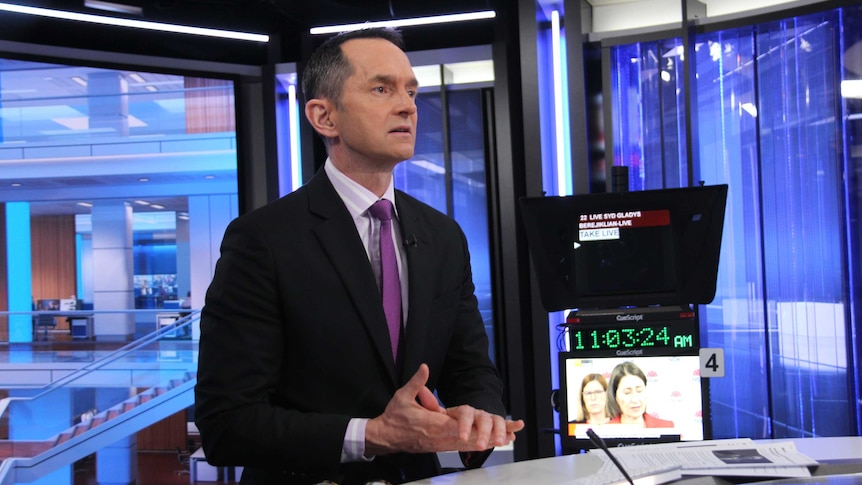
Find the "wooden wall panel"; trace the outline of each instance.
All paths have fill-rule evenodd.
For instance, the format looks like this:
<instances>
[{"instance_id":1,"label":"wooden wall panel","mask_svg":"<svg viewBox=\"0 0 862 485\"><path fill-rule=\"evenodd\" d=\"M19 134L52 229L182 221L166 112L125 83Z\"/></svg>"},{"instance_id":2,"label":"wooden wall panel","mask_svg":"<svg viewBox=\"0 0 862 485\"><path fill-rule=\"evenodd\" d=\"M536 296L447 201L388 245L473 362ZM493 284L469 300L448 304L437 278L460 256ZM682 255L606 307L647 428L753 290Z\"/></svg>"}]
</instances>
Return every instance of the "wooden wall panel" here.
<instances>
[{"instance_id":1,"label":"wooden wall panel","mask_svg":"<svg viewBox=\"0 0 862 485\"><path fill-rule=\"evenodd\" d=\"M75 220L73 215L52 215L48 216L31 216L31 248L32 290L34 300L58 298L67 298L77 294ZM63 328L67 323L65 319L58 318L58 328Z\"/></svg>"},{"instance_id":2,"label":"wooden wall panel","mask_svg":"<svg viewBox=\"0 0 862 485\"><path fill-rule=\"evenodd\" d=\"M137 447L139 451L186 451L188 447L187 420L187 415L186 410L182 410L142 430L137 433Z\"/></svg>"},{"instance_id":3,"label":"wooden wall panel","mask_svg":"<svg viewBox=\"0 0 862 485\"><path fill-rule=\"evenodd\" d=\"M186 127L187 133L206 133L235 131L236 126L233 90L233 83L227 80L185 77Z\"/></svg>"}]
</instances>

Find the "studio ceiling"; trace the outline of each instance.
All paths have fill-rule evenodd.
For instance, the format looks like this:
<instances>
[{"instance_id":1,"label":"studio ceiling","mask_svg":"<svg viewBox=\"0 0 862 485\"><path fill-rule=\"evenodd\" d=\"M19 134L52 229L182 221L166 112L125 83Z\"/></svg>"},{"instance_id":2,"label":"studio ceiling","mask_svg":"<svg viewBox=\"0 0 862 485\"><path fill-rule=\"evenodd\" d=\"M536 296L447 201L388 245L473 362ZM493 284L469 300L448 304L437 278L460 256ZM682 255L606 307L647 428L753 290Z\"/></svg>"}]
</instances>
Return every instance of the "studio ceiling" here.
<instances>
[{"instance_id":1,"label":"studio ceiling","mask_svg":"<svg viewBox=\"0 0 862 485\"><path fill-rule=\"evenodd\" d=\"M87 49L255 65L299 60L309 40L307 34L309 27L317 26L494 9L499 11L500 5L514 3L503 0L437 0L430 2L407 0L110 0L142 8L143 13L139 16L106 12L85 7L84 0L12 0L8 3L68 11L209 28L268 34L273 37L269 45L245 41L217 40L181 34L164 34L133 29L104 26L4 12L0 12L0 40L43 44ZM419 50L491 43L493 33L493 21L477 21L468 28L463 25L414 28L405 34L410 50Z\"/></svg>"}]
</instances>

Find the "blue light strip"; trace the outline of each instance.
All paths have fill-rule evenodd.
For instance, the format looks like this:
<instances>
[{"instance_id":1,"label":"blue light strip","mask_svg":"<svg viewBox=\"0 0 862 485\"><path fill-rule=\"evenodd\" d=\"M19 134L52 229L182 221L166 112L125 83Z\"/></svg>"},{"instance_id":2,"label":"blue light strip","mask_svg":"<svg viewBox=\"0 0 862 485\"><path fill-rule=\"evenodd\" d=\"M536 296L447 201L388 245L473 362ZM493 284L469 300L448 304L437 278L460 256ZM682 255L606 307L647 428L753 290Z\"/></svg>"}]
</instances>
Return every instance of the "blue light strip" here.
<instances>
[{"instance_id":1,"label":"blue light strip","mask_svg":"<svg viewBox=\"0 0 862 485\"><path fill-rule=\"evenodd\" d=\"M84 301L84 285L83 276L84 272L82 267L83 251L83 237L81 233L76 233L75 238L76 266L76 284L77 286L76 299Z\"/></svg>"},{"instance_id":2,"label":"blue light strip","mask_svg":"<svg viewBox=\"0 0 862 485\"><path fill-rule=\"evenodd\" d=\"M553 78L554 102L555 161L557 184L557 195L563 196L572 194L571 152L569 139L567 135L568 131L568 96L566 79L567 69L559 13L556 9L551 15Z\"/></svg>"},{"instance_id":3,"label":"blue light strip","mask_svg":"<svg viewBox=\"0 0 862 485\"><path fill-rule=\"evenodd\" d=\"M301 152L300 138L299 105L297 98L296 87L293 83L288 86L289 141L290 149L291 187L294 191L302 185L301 163L300 150Z\"/></svg>"},{"instance_id":4,"label":"blue light strip","mask_svg":"<svg viewBox=\"0 0 862 485\"><path fill-rule=\"evenodd\" d=\"M7 283L8 311L13 312L29 312L33 310L30 225L30 204L26 202L7 202L6 207ZM9 343L31 342L33 338L33 330L32 319L30 315L14 315L9 315Z\"/></svg>"}]
</instances>

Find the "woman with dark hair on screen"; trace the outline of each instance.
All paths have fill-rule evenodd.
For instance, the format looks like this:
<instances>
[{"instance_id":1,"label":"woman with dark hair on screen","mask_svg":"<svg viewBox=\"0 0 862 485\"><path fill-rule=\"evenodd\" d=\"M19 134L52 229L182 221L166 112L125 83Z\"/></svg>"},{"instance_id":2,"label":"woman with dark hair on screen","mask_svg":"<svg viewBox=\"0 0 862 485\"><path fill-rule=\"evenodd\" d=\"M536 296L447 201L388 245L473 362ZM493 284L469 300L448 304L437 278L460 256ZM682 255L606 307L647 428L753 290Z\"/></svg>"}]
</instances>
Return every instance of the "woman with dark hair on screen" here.
<instances>
[{"instance_id":1,"label":"woman with dark hair on screen","mask_svg":"<svg viewBox=\"0 0 862 485\"><path fill-rule=\"evenodd\" d=\"M610 396L608 408L613 417L609 422L616 423L641 425L646 428L674 428L674 422L658 418L646 412L646 392L647 378L643 371L634 363L628 361L617 365L612 371L608 388Z\"/></svg>"},{"instance_id":2,"label":"woman with dark hair on screen","mask_svg":"<svg viewBox=\"0 0 862 485\"><path fill-rule=\"evenodd\" d=\"M607 380L600 374L594 373L590 373L583 378L580 389L580 415L578 421L596 425L607 423L610 419L607 409Z\"/></svg>"}]
</instances>

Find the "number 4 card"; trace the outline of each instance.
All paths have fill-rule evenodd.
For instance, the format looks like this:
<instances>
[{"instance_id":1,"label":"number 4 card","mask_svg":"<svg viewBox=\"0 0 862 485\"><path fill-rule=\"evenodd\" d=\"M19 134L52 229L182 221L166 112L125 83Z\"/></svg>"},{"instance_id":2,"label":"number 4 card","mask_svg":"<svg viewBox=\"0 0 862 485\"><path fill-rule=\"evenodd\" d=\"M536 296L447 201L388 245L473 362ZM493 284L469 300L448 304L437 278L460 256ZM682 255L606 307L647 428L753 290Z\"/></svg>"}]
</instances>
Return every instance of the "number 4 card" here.
<instances>
[{"instance_id":1,"label":"number 4 card","mask_svg":"<svg viewBox=\"0 0 862 485\"><path fill-rule=\"evenodd\" d=\"M707 378L724 377L725 373L724 364L724 352L723 348L699 348L700 368L701 377Z\"/></svg>"}]
</instances>

